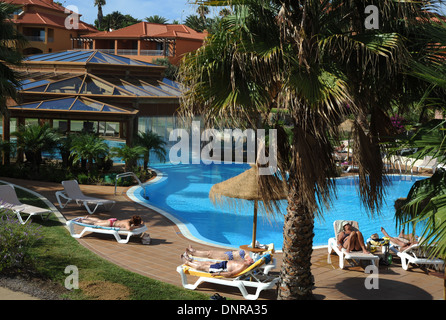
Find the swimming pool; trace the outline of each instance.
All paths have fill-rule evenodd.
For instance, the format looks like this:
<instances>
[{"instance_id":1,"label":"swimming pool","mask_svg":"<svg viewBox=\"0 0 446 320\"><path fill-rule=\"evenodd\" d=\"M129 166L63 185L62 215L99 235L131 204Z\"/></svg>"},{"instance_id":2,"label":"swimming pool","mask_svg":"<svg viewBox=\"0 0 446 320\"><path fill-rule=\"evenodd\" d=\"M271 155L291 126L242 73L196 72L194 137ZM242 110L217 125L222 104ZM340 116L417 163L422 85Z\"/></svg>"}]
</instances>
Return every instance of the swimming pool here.
<instances>
[{"instance_id":1,"label":"swimming pool","mask_svg":"<svg viewBox=\"0 0 446 320\"><path fill-rule=\"evenodd\" d=\"M233 212L228 208L215 207L209 199L209 191L214 184L224 181L241 173L250 167L245 164L179 165L161 164L152 167L163 175L159 176L156 182L149 184L145 187L149 200L144 199L142 187L133 189L131 196L139 202L157 210L166 215L180 226L181 231L187 236L199 241L225 247L232 247L237 248L243 244L250 244L252 240L253 204L247 204L242 211ZM397 232L394 219L394 200L406 196L414 182L424 177L401 176L390 176L391 184L387 189L386 200L380 215L370 219L360 201L353 177L337 178L337 199L334 199L331 209L324 212L323 219L315 219L313 243L315 247L326 246L329 238L333 236L333 220L357 220L365 238L376 232L381 235L379 228L383 227L391 234ZM283 244L283 217L272 220L259 216L257 231L257 240L263 244L274 243L276 249L280 250ZM287 201L283 201L280 213L286 214Z\"/></svg>"}]
</instances>

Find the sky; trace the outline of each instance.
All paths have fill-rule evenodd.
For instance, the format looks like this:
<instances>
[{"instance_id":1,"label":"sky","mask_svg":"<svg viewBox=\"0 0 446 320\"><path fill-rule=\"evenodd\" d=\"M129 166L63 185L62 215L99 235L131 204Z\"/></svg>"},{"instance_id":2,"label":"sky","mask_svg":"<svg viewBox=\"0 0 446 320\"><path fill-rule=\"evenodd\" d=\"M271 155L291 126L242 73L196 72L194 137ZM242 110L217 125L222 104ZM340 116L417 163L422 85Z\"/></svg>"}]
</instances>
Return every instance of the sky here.
<instances>
[{"instance_id":1,"label":"sky","mask_svg":"<svg viewBox=\"0 0 446 320\"><path fill-rule=\"evenodd\" d=\"M129 14L138 19L143 20L147 17L155 15L158 15L168 19L168 23L172 23L175 19L181 23L184 22L189 15L195 14L198 6L194 4L193 0L187 1L189 0L106 0L106 4L103 8L103 14L106 15L115 11L119 11L123 14ZM81 20L87 23L94 24L95 19L97 19L97 7L94 7L94 0L57 0L60 2L66 7L71 6L76 6L81 15ZM213 16L213 10L218 10L214 8L210 8L211 12L210 16Z\"/></svg>"}]
</instances>

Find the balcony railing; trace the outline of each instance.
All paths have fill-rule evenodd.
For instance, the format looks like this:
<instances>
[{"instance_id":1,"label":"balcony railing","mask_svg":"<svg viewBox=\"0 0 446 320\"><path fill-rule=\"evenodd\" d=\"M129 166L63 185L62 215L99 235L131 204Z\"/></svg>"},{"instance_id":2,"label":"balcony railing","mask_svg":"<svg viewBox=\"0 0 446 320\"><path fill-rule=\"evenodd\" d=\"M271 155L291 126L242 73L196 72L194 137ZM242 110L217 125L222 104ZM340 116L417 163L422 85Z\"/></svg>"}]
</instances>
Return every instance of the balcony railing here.
<instances>
[{"instance_id":1,"label":"balcony railing","mask_svg":"<svg viewBox=\"0 0 446 320\"><path fill-rule=\"evenodd\" d=\"M98 51L108 54L115 54L115 49L97 49Z\"/></svg>"},{"instance_id":2,"label":"balcony railing","mask_svg":"<svg viewBox=\"0 0 446 320\"><path fill-rule=\"evenodd\" d=\"M41 42L45 42L45 36L25 36L28 41Z\"/></svg>"},{"instance_id":3,"label":"balcony railing","mask_svg":"<svg viewBox=\"0 0 446 320\"><path fill-rule=\"evenodd\" d=\"M162 56L164 55L164 51L162 50L140 50L140 54L139 55L144 56ZM138 50L130 49L118 49L117 52L118 55L138 55L138 54ZM168 51L167 54L168 56Z\"/></svg>"},{"instance_id":4,"label":"balcony railing","mask_svg":"<svg viewBox=\"0 0 446 320\"><path fill-rule=\"evenodd\" d=\"M161 50L140 50L140 56L163 56L165 51ZM138 50L128 49L118 49L116 53L118 55L137 56L138 54ZM96 49L97 51L109 54L115 54L115 49ZM72 50L84 51L90 49L81 49L75 48ZM169 51L167 51L167 56L169 56Z\"/></svg>"}]
</instances>

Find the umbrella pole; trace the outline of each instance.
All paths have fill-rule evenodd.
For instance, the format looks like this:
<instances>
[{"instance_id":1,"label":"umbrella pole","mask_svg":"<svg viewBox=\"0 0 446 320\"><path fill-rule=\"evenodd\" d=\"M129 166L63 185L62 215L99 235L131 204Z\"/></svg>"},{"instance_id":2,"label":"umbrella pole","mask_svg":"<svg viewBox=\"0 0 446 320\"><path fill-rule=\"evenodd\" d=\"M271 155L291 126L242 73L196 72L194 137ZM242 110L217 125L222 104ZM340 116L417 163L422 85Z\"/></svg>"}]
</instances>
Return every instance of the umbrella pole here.
<instances>
[{"instance_id":1,"label":"umbrella pole","mask_svg":"<svg viewBox=\"0 0 446 320\"><path fill-rule=\"evenodd\" d=\"M256 240L256 236L257 222L257 218L258 204L257 200L255 200L254 205L254 212L253 229L252 244L252 248L255 248Z\"/></svg>"}]
</instances>

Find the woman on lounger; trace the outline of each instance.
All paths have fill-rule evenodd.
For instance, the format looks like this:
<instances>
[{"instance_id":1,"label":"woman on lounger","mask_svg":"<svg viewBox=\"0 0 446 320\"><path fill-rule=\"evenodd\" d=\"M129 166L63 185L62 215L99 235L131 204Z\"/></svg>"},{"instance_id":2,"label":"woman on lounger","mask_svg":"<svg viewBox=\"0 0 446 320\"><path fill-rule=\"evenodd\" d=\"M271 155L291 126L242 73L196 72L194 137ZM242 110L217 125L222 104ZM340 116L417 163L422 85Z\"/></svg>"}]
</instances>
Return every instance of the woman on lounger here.
<instances>
[{"instance_id":1,"label":"woman on lounger","mask_svg":"<svg viewBox=\"0 0 446 320\"><path fill-rule=\"evenodd\" d=\"M254 263L254 261L248 254L242 261L228 260L219 262L205 261L197 261L192 258L186 253L180 256L184 264L193 268L197 270L206 272L212 274L212 276L221 276L229 278L233 277L246 269Z\"/></svg>"},{"instance_id":2,"label":"woman on lounger","mask_svg":"<svg viewBox=\"0 0 446 320\"><path fill-rule=\"evenodd\" d=\"M392 237L387 233L383 227L381 227L381 231L384 235L386 237L390 238L390 241L394 243L400 247L398 251L403 251L409 247L413 245L418 243L414 234L404 234L404 228L401 232L398 237Z\"/></svg>"},{"instance_id":3,"label":"woman on lounger","mask_svg":"<svg viewBox=\"0 0 446 320\"><path fill-rule=\"evenodd\" d=\"M337 241L338 247L346 249L347 254L352 251L359 251L362 249L363 253L367 254L370 253L366 248L364 243L364 239L362 233L358 230L359 231L354 231L350 223L344 221L343 226L343 231L339 233Z\"/></svg>"},{"instance_id":4,"label":"woman on lounger","mask_svg":"<svg viewBox=\"0 0 446 320\"><path fill-rule=\"evenodd\" d=\"M103 220L96 218L87 216L81 219L80 220L79 222L98 226L107 227L111 227L120 228L128 230L133 230L142 227L144 224L140 216L139 216L134 215L131 219L123 220L119 220L115 218L111 218L107 220Z\"/></svg>"},{"instance_id":5,"label":"woman on lounger","mask_svg":"<svg viewBox=\"0 0 446 320\"><path fill-rule=\"evenodd\" d=\"M245 250L231 251L205 251L193 249L191 245L186 249L186 253L193 256L212 259L221 260L244 260L247 254Z\"/></svg>"}]
</instances>

